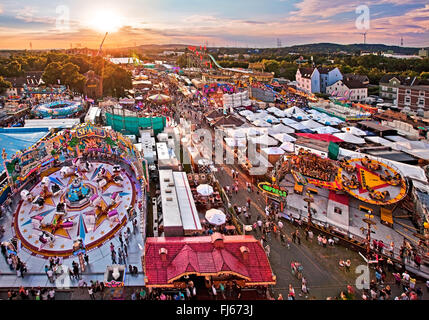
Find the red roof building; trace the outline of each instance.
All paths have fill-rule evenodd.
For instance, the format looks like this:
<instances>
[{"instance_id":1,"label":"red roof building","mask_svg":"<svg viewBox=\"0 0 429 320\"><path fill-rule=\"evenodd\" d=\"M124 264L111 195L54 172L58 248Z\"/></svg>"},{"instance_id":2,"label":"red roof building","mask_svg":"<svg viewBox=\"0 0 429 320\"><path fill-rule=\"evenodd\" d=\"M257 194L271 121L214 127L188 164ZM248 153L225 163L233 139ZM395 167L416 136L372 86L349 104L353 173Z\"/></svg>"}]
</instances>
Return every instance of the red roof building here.
<instances>
[{"instance_id":1,"label":"red roof building","mask_svg":"<svg viewBox=\"0 0 429 320\"><path fill-rule=\"evenodd\" d=\"M144 265L144 271L146 278L146 286L153 287L175 287L182 277L186 275L193 275L205 277L231 276L244 282L246 286L274 285L276 282L267 256L260 242L252 236L248 235L225 236L217 233L210 236L192 237L147 238L145 246Z\"/></svg>"}]
</instances>

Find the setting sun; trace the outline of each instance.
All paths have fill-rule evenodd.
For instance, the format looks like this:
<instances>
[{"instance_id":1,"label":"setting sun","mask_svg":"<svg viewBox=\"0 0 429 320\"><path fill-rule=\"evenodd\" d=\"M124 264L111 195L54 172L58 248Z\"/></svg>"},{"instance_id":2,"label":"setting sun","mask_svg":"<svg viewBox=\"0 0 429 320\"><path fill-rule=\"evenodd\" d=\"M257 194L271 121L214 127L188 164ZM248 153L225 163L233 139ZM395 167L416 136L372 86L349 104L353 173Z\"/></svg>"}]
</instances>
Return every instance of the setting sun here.
<instances>
[{"instance_id":1,"label":"setting sun","mask_svg":"<svg viewBox=\"0 0 429 320\"><path fill-rule=\"evenodd\" d=\"M121 17L111 11L100 11L95 14L95 15L91 17L89 23L90 27L97 31L102 32L114 32L119 30L123 25L123 23Z\"/></svg>"}]
</instances>

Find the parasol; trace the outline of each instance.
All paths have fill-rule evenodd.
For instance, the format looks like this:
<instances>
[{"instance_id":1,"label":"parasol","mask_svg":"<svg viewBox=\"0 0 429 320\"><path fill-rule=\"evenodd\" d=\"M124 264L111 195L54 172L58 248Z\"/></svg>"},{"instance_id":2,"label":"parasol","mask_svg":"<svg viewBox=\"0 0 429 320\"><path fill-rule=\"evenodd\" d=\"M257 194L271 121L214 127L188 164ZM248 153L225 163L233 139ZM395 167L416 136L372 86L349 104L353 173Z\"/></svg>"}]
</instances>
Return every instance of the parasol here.
<instances>
[{"instance_id":1,"label":"parasol","mask_svg":"<svg viewBox=\"0 0 429 320\"><path fill-rule=\"evenodd\" d=\"M216 225L221 225L225 223L226 221L226 217L224 213L221 210L217 209L211 209L207 211L205 215L205 219L211 224Z\"/></svg>"},{"instance_id":2,"label":"parasol","mask_svg":"<svg viewBox=\"0 0 429 320\"><path fill-rule=\"evenodd\" d=\"M211 196L209 195L213 194L213 189L210 185L206 184L202 184L198 186L197 189L196 189L199 194L203 196Z\"/></svg>"}]
</instances>

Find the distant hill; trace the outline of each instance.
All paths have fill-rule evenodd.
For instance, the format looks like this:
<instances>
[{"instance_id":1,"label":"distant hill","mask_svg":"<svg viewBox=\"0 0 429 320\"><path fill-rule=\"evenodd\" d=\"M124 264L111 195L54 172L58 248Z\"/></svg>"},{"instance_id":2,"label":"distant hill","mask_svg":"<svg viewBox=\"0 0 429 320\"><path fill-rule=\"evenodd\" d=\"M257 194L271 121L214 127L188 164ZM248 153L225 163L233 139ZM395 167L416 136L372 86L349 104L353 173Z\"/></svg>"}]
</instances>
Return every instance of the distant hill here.
<instances>
[{"instance_id":1,"label":"distant hill","mask_svg":"<svg viewBox=\"0 0 429 320\"><path fill-rule=\"evenodd\" d=\"M354 44L344 45L332 43L318 43L314 44L297 45L288 47L280 48L280 50L285 50L286 52L309 53L334 53L339 52L354 53L358 53L362 51L369 52L386 52L390 50L395 53L412 55L413 54L417 54L420 48L406 47L394 46L390 46L382 44Z\"/></svg>"}]
</instances>

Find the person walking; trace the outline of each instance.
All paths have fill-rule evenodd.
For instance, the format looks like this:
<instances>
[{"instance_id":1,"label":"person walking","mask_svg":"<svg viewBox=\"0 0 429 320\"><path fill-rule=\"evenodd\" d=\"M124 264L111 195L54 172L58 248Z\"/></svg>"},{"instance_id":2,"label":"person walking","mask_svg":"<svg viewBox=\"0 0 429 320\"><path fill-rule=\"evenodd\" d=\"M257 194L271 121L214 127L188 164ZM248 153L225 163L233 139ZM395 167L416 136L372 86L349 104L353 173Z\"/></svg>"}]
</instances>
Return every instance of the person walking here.
<instances>
[{"instance_id":1,"label":"person walking","mask_svg":"<svg viewBox=\"0 0 429 320\"><path fill-rule=\"evenodd\" d=\"M88 289L89 297L90 295L91 300L95 300L95 298L94 291L92 286L91 285Z\"/></svg>"},{"instance_id":2,"label":"person walking","mask_svg":"<svg viewBox=\"0 0 429 320\"><path fill-rule=\"evenodd\" d=\"M124 248L124 261L126 257L127 259L128 257L128 247L125 243Z\"/></svg>"},{"instance_id":3,"label":"person walking","mask_svg":"<svg viewBox=\"0 0 429 320\"><path fill-rule=\"evenodd\" d=\"M133 221L133 234L135 234L137 229L137 221L136 217Z\"/></svg>"},{"instance_id":4,"label":"person walking","mask_svg":"<svg viewBox=\"0 0 429 320\"><path fill-rule=\"evenodd\" d=\"M122 248L123 245L122 232L120 232L118 237Z\"/></svg>"}]
</instances>

